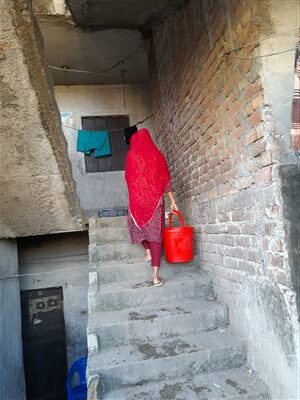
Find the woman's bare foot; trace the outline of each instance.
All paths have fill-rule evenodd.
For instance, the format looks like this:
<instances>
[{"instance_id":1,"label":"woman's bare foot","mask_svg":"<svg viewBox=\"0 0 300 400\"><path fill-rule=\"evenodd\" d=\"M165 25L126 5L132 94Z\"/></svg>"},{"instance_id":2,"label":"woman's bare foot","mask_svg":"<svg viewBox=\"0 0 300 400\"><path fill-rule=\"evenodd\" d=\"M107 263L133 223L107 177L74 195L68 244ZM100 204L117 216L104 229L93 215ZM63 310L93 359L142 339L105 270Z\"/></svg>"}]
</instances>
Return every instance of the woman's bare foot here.
<instances>
[{"instance_id":1,"label":"woman's bare foot","mask_svg":"<svg viewBox=\"0 0 300 400\"><path fill-rule=\"evenodd\" d=\"M151 254L150 249L147 249L146 252L145 257L142 259L147 262L151 262Z\"/></svg>"},{"instance_id":2,"label":"woman's bare foot","mask_svg":"<svg viewBox=\"0 0 300 400\"><path fill-rule=\"evenodd\" d=\"M162 286L164 282L163 283L163 279L159 276L159 267L153 267L153 285L156 287Z\"/></svg>"}]
</instances>

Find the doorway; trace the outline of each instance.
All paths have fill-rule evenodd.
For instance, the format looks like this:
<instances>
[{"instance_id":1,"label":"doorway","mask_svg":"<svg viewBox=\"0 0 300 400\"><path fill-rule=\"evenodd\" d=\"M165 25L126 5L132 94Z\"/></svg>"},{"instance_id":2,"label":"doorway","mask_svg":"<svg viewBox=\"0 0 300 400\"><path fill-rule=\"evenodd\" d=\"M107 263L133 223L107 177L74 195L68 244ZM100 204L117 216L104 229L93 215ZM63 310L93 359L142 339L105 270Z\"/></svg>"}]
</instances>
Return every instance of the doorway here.
<instances>
[{"instance_id":1,"label":"doorway","mask_svg":"<svg viewBox=\"0 0 300 400\"><path fill-rule=\"evenodd\" d=\"M63 305L63 291L61 287L44 289L21 291L22 324L23 353L26 384L27 400L66 400L66 384L67 368L65 327Z\"/></svg>"}]
</instances>

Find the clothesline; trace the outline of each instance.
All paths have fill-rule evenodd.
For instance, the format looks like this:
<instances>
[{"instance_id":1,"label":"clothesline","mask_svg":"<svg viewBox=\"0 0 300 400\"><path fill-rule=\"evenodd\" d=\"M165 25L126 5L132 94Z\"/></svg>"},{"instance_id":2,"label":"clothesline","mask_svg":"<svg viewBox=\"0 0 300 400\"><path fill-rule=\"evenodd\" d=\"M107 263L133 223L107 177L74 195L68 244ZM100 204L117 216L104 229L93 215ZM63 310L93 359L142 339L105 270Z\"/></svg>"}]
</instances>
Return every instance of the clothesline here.
<instances>
[{"instance_id":1,"label":"clothesline","mask_svg":"<svg viewBox=\"0 0 300 400\"><path fill-rule=\"evenodd\" d=\"M260 44L263 41L265 41L285 34L288 33L292 32L298 29L300 29L300 26L296 26L292 28L281 32L262 38L258 41L255 41L249 42L245 44L235 48L232 48L223 53L226 54L228 54L232 52L240 50L251 46Z\"/></svg>"},{"instance_id":2,"label":"clothesline","mask_svg":"<svg viewBox=\"0 0 300 400\"><path fill-rule=\"evenodd\" d=\"M134 51L116 63L112 65L112 66L99 71L81 70L77 69L73 69L65 67L61 67L50 65L47 66L50 68L56 70L60 70L65 72L69 72L82 73L94 75L102 75L114 69L118 66L123 64L129 59L136 55L144 45L143 41Z\"/></svg>"},{"instance_id":3,"label":"clothesline","mask_svg":"<svg viewBox=\"0 0 300 400\"><path fill-rule=\"evenodd\" d=\"M80 266L82 267L70 268L61 269L46 271L33 273L23 274L17 274L1 278L0 277L0 281L6 280L23 277L31 276L35 276L47 274L52 274L64 272L69 272L77 270L86 269L87 271L87 266ZM80 261L82 261L81 259Z\"/></svg>"},{"instance_id":4,"label":"clothesline","mask_svg":"<svg viewBox=\"0 0 300 400\"><path fill-rule=\"evenodd\" d=\"M75 130L77 131L82 130L82 128L78 128L73 126L62 124L62 128L63 127ZM124 128L115 128L113 129L103 129L103 130L111 132L120 131L124 130Z\"/></svg>"},{"instance_id":5,"label":"clothesline","mask_svg":"<svg viewBox=\"0 0 300 400\"><path fill-rule=\"evenodd\" d=\"M152 114L142 120L137 122L134 124L132 125L139 125L150 119L154 117L154 114Z\"/></svg>"},{"instance_id":6,"label":"clothesline","mask_svg":"<svg viewBox=\"0 0 300 400\"><path fill-rule=\"evenodd\" d=\"M132 124L133 125L139 125L154 117L154 114L151 115L136 123ZM65 125L67 124L62 124L62 126L70 129L77 130L82 130L82 128L78 128L73 126ZM124 130L124 128L114 128L112 129L105 129L110 132L115 132Z\"/></svg>"},{"instance_id":7,"label":"clothesline","mask_svg":"<svg viewBox=\"0 0 300 400\"><path fill-rule=\"evenodd\" d=\"M295 51L295 48L289 48L291 49L286 49L272 53L265 54L256 56L231 56L225 53L221 54L220 56L221 58L240 59L255 59L269 57L277 55L286 53L288 52Z\"/></svg>"}]
</instances>

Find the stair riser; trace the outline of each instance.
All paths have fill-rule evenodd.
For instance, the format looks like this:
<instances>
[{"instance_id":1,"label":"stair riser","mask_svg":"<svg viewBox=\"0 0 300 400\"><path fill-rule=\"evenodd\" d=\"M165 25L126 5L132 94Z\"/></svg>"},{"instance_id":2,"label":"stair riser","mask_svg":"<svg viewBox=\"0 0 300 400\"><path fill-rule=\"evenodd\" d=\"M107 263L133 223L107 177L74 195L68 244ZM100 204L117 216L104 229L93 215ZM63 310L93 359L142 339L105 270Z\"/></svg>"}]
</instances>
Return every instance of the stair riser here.
<instances>
[{"instance_id":1,"label":"stair riser","mask_svg":"<svg viewBox=\"0 0 300 400\"><path fill-rule=\"evenodd\" d=\"M149 400L150 398L155 400L158 399L162 399L160 392L156 393L153 397L149 397L147 392L141 391L141 393L134 397L133 397L132 393L120 394L118 392L117 397L111 393L105 396L103 400L130 400L134 399L139 400ZM226 399L228 400L271 400L270 395L266 392L264 393L256 393L252 395L251 394L247 395L241 394L243 395L239 395L232 397ZM193 394L189 393L180 393L180 399L183 400L224 400L224 396L220 395L220 396L211 398L203 397L199 398L198 394ZM96 400L100 400L100 393L99 396Z\"/></svg>"},{"instance_id":2,"label":"stair riser","mask_svg":"<svg viewBox=\"0 0 300 400\"><path fill-rule=\"evenodd\" d=\"M153 393L152 386L147 385L148 387L144 389L142 385L138 391L138 387L133 387L130 392L127 387L120 389L116 391L110 392L102 398L100 392L96 400L144 400L171 399L167 392L167 397L161 397L161 392L164 391L164 387L171 385L171 388L175 386L174 380L170 381L167 381L162 389L158 390ZM200 390L202 389L204 392L200 398L198 393L193 390L192 394L190 388L186 390L180 391L179 395L177 395L176 399L185 400L254 400L272 400L267 390L260 392L254 389L255 393L251 394L237 394L233 396L224 396L220 390L217 396L206 397L207 393L211 394L209 387L207 391L207 385L205 384L200 386ZM252 393L254 388L250 386ZM181 387L180 383L178 386ZM249 386L246 387L249 389ZM238 389L236 392L238 393Z\"/></svg>"},{"instance_id":3,"label":"stair riser","mask_svg":"<svg viewBox=\"0 0 300 400\"><path fill-rule=\"evenodd\" d=\"M251 394L246 396L246 398L244 395L235 397L229 400L271 400L271 398L267 391L266 393L257 394L251 395ZM120 400L122 399L117 399Z\"/></svg>"},{"instance_id":4,"label":"stair riser","mask_svg":"<svg viewBox=\"0 0 300 400\"><path fill-rule=\"evenodd\" d=\"M107 227L109 228L98 229L93 233L91 233L89 238L90 244L101 245L110 243L114 243L120 241L126 241L130 242L130 240L127 228L111 228Z\"/></svg>"},{"instance_id":5,"label":"stair riser","mask_svg":"<svg viewBox=\"0 0 300 400\"><path fill-rule=\"evenodd\" d=\"M127 219L126 215L121 217L117 217L99 218L95 219L90 225L89 230L92 233L96 232L104 228L126 228L127 226Z\"/></svg>"},{"instance_id":6,"label":"stair riser","mask_svg":"<svg viewBox=\"0 0 300 400\"><path fill-rule=\"evenodd\" d=\"M106 400L152 400L163 399L200 400L262 400L271 399L268 395L268 389L265 385L254 372L250 374L245 367L237 369L232 369L225 371L214 371L211 373L198 375L188 381L185 377L177 379L154 381L134 386L130 386L110 392L103 398Z\"/></svg>"},{"instance_id":7,"label":"stair riser","mask_svg":"<svg viewBox=\"0 0 300 400\"><path fill-rule=\"evenodd\" d=\"M111 282L120 282L125 281L133 278L138 282L140 282L151 279L152 272L151 263L143 264L137 263L133 266L129 264L117 265L119 264L102 267L101 266L97 267L98 279L99 285ZM167 280L175 276L180 273L191 271L195 271L196 267L191 264L189 265L174 266L166 265L162 265L160 272L162 277Z\"/></svg>"},{"instance_id":8,"label":"stair riser","mask_svg":"<svg viewBox=\"0 0 300 400\"><path fill-rule=\"evenodd\" d=\"M142 391L141 395L135 396L137 397L132 397L132 393L124 394L118 394L116 398L115 396L110 394L105 396L103 400L130 400L134 399L141 400L149 400L150 398L147 392ZM232 397L226 399L228 400L271 400L271 398L267 392L263 393L255 393L254 395L248 394L250 395L239 395ZM224 396L221 395L217 397L210 398L204 397L199 398L197 394L191 395L191 393L185 394L187 393L180 393L180 399L183 400L224 400ZM152 399L154 400L158 399L162 399L160 392L157 392ZM95 400L101 399L99 393L99 397Z\"/></svg>"},{"instance_id":9,"label":"stair riser","mask_svg":"<svg viewBox=\"0 0 300 400\"><path fill-rule=\"evenodd\" d=\"M203 331L211 331L221 327L226 327L228 324L228 312L227 307L221 307L212 312L202 312L190 314L176 315L170 317L160 318L149 320L134 321L122 324L103 327L96 331L92 330L90 333L96 334L98 338L98 342L101 349L129 344L136 340L140 340L146 337L153 339L159 336L166 335L178 335L183 336L192 334L196 334Z\"/></svg>"},{"instance_id":10,"label":"stair riser","mask_svg":"<svg viewBox=\"0 0 300 400\"><path fill-rule=\"evenodd\" d=\"M102 391L105 392L128 385L134 385L143 382L161 379L169 379L182 377L191 378L197 374L204 373L226 369L237 368L243 365L246 361L246 353L244 345L239 347L229 347L221 349L208 350L201 352L185 354L179 357L172 357L148 360L147 362L138 362L127 366L123 366L97 371L100 375L102 380ZM88 371L88 375L92 375L93 371L89 367Z\"/></svg>"},{"instance_id":11,"label":"stair riser","mask_svg":"<svg viewBox=\"0 0 300 400\"><path fill-rule=\"evenodd\" d=\"M154 400L161 399L202 400L265 400L270 399L267 387L263 384L255 373L247 374L244 368L240 369L231 369L224 372L219 372L215 371L210 374L205 374L199 375L190 380L182 379L177 379L157 381L152 381L149 383L143 383L142 385L130 386L110 392L104 396L104 400ZM234 382L234 386L230 385Z\"/></svg>"},{"instance_id":12,"label":"stair riser","mask_svg":"<svg viewBox=\"0 0 300 400\"><path fill-rule=\"evenodd\" d=\"M100 246L92 245L89 246L89 258L91 263L94 264L100 262L115 261L120 260L141 260L144 255L144 251L141 246L135 246L128 243L124 244L116 243L117 244L112 244Z\"/></svg>"},{"instance_id":13,"label":"stair riser","mask_svg":"<svg viewBox=\"0 0 300 400\"><path fill-rule=\"evenodd\" d=\"M154 305L182 299L209 299L213 298L213 289L211 281L204 282L192 281L185 282L184 280L176 285L167 286L167 282L164 287L160 288L149 287L139 288L139 290L126 290L118 292L101 292L101 288L96 294L93 293L89 294L89 312L102 311L119 310L130 307L143 306L150 304ZM160 290L159 296L154 296L155 290Z\"/></svg>"}]
</instances>

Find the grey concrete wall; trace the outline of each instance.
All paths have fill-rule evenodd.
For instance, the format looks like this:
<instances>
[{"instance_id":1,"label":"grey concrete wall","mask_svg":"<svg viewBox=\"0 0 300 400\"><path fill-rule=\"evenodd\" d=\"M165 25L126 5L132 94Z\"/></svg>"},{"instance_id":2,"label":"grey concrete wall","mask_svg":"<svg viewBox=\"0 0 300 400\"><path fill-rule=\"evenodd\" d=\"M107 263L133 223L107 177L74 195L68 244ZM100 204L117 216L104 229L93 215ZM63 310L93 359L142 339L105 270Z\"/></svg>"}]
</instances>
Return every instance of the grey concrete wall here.
<instances>
[{"instance_id":1,"label":"grey concrete wall","mask_svg":"<svg viewBox=\"0 0 300 400\"><path fill-rule=\"evenodd\" d=\"M280 167L280 172L282 184L283 207L286 232L289 239L288 246L288 250L290 258L290 271L292 286L296 294L296 299L298 312L298 316L300 316L300 241L300 168L296 165L284 165Z\"/></svg>"},{"instance_id":2,"label":"grey concrete wall","mask_svg":"<svg viewBox=\"0 0 300 400\"><path fill-rule=\"evenodd\" d=\"M82 229L82 216L67 154L66 143L60 124L59 114L55 100L51 80L47 70L41 37L28 0L2 0L0 18L0 94L1 98L0 127L0 144L1 148L0 165L0 181L1 213L0 236L5 238L43 234L61 231L70 231Z\"/></svg>"},{"instance_id":3,"label":"grey concrete wall","mask_svg":"<svg viewBox=\"0 0 300 400\"><path fill-rule=\"evenodd\" d=\"M21 314L20 301L19 282L18 278L4 279L18 274L18 262L16 241L12 240L0 240L0 400L25 400L25 388L23 364L22 342L21 333Z\"/></svg>"},{"instance_id":4,"label":"grey concrete wall","mask_svg":"<svg viewBox=\"0 0 300 400\"><path fill-rule=\"evenodd\" d=\"M63 123L70 126L81 128L81 117L86 116L95 116L128 115L131 123L141 120L152 113L148 86L126 86L125 93L126 101L124 106L123 91L122 86L55 86L55 95L60 111L70 113L70 116L63 119ZM84 155L76 151L77 132L72 129L63 127L64 132L68 143L68 154L72 164L73 174L76 184L78 194L82 208L91 215L95 214L100 207L120 207L127 206L127 190L124 178L124 171L97 173L85 173ZM149 120L143 126L152 131L153 125L153 121Z\"/></svg>"},{"instance_id":5,"label":"grey concrete wall","mask_svg":"<svg viewBox=\"0 0 300 400\"><path fill-rule=\"evenodd\" d=\"M68 365L70 366L73 361L87 353L86 331L87 319L87 296L88 274L88 256L87 252L88 240L86 233L75 233L18 239L20 267L20 274L30 274L32 275L20 277L20 290L26 290L55 287L62 287L64 299L64 312L66 332L67 351Z\"/></svg>"}]
</instances>

